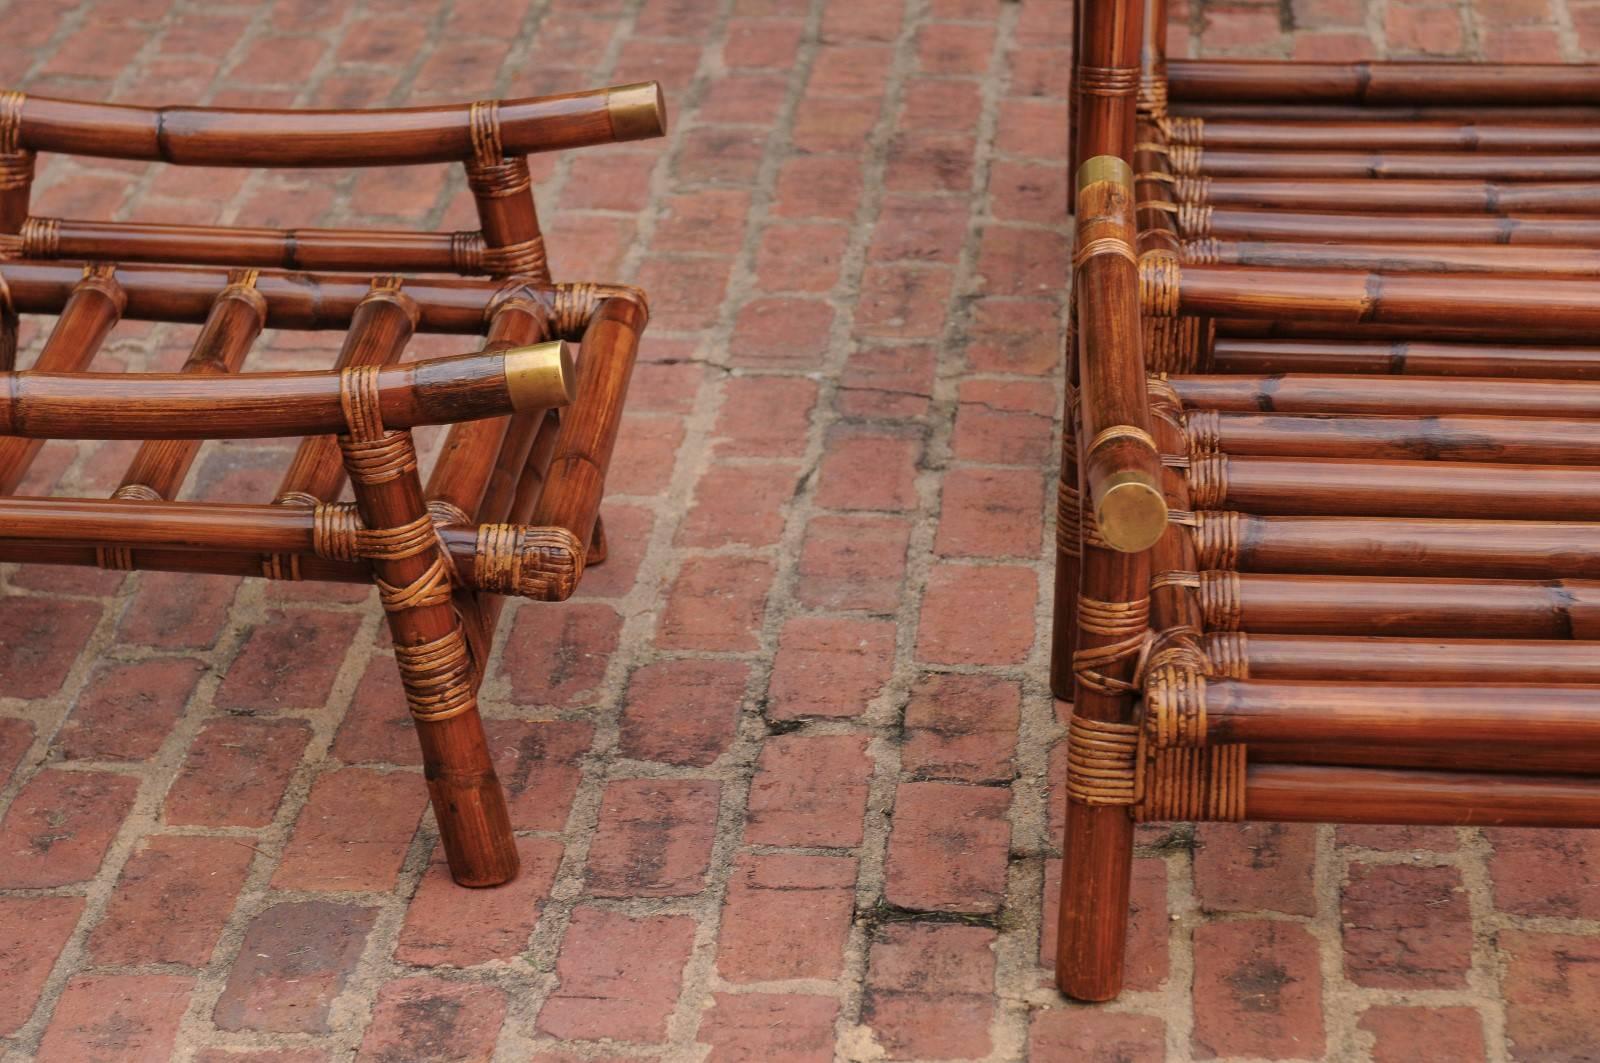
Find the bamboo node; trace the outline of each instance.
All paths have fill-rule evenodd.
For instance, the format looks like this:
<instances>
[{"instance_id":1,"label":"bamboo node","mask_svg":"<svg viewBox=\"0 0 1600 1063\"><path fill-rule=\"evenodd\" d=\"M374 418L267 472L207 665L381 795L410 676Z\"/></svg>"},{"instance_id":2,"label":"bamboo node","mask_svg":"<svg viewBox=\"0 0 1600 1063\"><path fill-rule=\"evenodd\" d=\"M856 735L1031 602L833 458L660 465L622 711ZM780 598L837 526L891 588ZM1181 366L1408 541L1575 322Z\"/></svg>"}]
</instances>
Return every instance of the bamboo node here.
<instances>
[{"instance_id":1,"label":"bamboo node","mask_svg":"<svg viewBox=\"0 0 1600 1063\"><path fill-rule=\"evenodd\" d=\"M60 224L59 219L44 217L30 217L25 219L20 230L22 256L32 258L54 258L59 252L59 240Z\"/></svg>"},{"instance_id":2,"label":"bamboo node","mask_svg":"<svg viewBox=\"0 0 1600 1063\"><path fill-rule=\"evenodd\" d=\"M318 557L339 561L356 561L360 555L358 536L362 529L353 504L313 502L313 551ZM285 503L285 499L280 498L279 503Z\"/></svg>"},{"instance_id":3,"label":"bamboo node","mask_svg":"<svg viewBox=\"0 0 1600 1063\"><path fill-rule=\"evenodd\" d=\"M1148 432L1136 426L1122 424L1110 426L1100 431L1085 450L1085 454L1092 454L1106 444L1121 439L1129 439L1142 445L1154 452L1158 450L1155 440Z\"/></svg>"},{"instance_id":4,"label":"bamboo node","mask_svg":"<svg viewBox=\"0 0 1600 1063\"><path fill-rule=\"evenodd\" d=\"M340 385L341 403L350 438L366 441L380 439L385 434L382 420L379 381L379 368L374 365L342 368Z\"/></svg>"},{"instance_id":5,"label":"bamboo node","mask_svg":"<svg viewBox=\"0 0 1600 1063\"><path fill-rule=\"evenodd\" d=\"M1183 236L1195 238L1209 236L1215 208L1207 204L1185 201L1178 204L1177 217L1177 226Z\"/></svg>"},{"instance_id":6,"label":"bamboo node","mask_svg":"<svg viewBox=\"0 0 1600 1063\"><path fill-rule=\"evenodd\" d=\"M473 101L469 109L469 128L474 160L479 166L490 166L499 162L504 156L501 134L498 100Z\"/></svg>"},{"instance_id":7,"label":"bamboo node","mask_svg":"<svg viewBox=\"0 0 1600 1063\"><path fill-rule=\"evenodd\" d=\"M519 157L488 162L474 161L467 164L466 169L469 188L476 197L493 199L510 197L528 191L531 187L531 179L526 159Z\"/></svg>"},{"instance_id":8,"label":"bamboo node","mask_svg":"<svg viewBox=\"0 0 1600 1063\"><path fill-rule=\"evenodd\" d=\"M1138 92L1141 76L1140 68L1136 66L1120 67L1108 67L1081 65L1077 68L1077 88L1080 93L1094 96L1109 97L1135 96Z\"/></svg>"},{"instance_id":9,"label":"bamboo node","mask_svg":"<svg viewBox=\"0 0 1600 1063\"><path fill-rule=\"evenodd\" d=\"M1213 663L1211 674L1233 679L1246 680L1250 678L1248 647L1248 635L1243 632L1209 632L1203 636L1207 655Z\"/></svg>"},{"instance_id":10,"label":"bamboo node","mask_svg":"<svg viewBox=\"0 0 1600 1063\"><path fill-rule=\"evenodd\" d=\"M1232 571L1207 571L1200 574L1199 600L1207 629L1234 631L1240 629L1242 608L1242 587L1239 573Z\"/></svg>"},{"instance_id":11,"label":"bamboo node","mask_svg":"<svg viewBox=\"0 0 1600 1063\"><path fill-rule=\"evenodd\" d=\"M1199 748L1180 748L1143 751L1137 766L1135 819L1141 822L1158 821L1240 821L1245 814L1246 747L1237 743Z\"/></svg>"},{"instance_id":12,"label":"bamboo node","mask_svg":"<svg viewBox=\"0 0 1600 1063\"><path fill-rule=\"evenodd\" d=\"M1090 806L1131 806L1136 799L1139 743L1139 725L1093 720L1074 713L1068 722L1066 788L1069 799Z\"/></svg>"},{"instance_id":13,"label":"bamboo node","mask_svg":"<svg viewBox=\"0 0 1600 1063\"><path fill-rule=\"evenodd\" d=\"M472 662L461 626L458 621L443 637L415 646L396 645L394 651L411 714L420 722L439 722L476 709Z\"/></svg>"},{"instance_id":14,"label":"bamboo node","mask_svg":"<svg viewBox=\"0 0 1600 1063\"><path fill-rule=\"evenodd\" d=\"M598 286L592 283L578 283L555 285L554 302L555 329L559 338L579 341L599 306L600 298Z\"/></svg>"},{"instance_id":15,"label":"bamboo node","mask_svg":"<svg viewBox=\"0 0 1600 1063\"><path fill-rule=\"evenodd\" d=\"M583 546L571 531L562 527L535 528L509 524L486 524L479 527L474 566L475 583L479 589L547 601L565 601L576 588L585 560Z\"/></svg>"},{"instance_id":16,"label":"bamboo node","mask_svg":"<svg viewBox=\"0 0 1600 1063\"><path fill-rule=\"evenodd\" d=\"M1168 661L1151 668L1145 683L1144 714L1145 731L1151 745L1158 749L1205 746L1207 731L1206 706L1206 680L1198 670Z\"/></svg>"},{"instance_id":17,"label":"bamboo node","mask_svg":"<svg viewBox=\"0 0 1600 1063\"><path fill-rule=\"evenodd\" d=\"M1241 514L1235 511L1211 511L1197 514L1197 522L1194 532L1196 563L1203 568L1236 570L1238 566L1241 531Z\"/></svg>"},{"instance_id":18,"label":"bamboo node","mask_svg":"<svg viewBox=\"0 0 1600 1063\"><path fill-rule=\"evenodd\" d=\"M1217 509L1224 504L1228 491L1228 460L1226 456L1214 453L1193 456L1188 478L1192 505L1196 510Z\"/></svg>"},{"instance_id":19,"label":"bamboo node","mask_svg":"<svg viewBox=\"0 0 1600 1063\"><path fill-rule=\"evenodd\" d=\"M1146 315L1171 318L1178 315L1181 278L1181 268L1176 256L1168 252L1152 252L1144 255L1139 262L1140 298L1141 308Z\"/></svg>"},{"instance_id":20,"label":"bamboo node","mask_svg":"<svg viewBox=\"0 0 1600 1063\"><path fill-rule=\"evenodd\" d=\"M480 257L482 270L493 276L528 275L535 277L548 277L549 271L543 237L536 235L529 239L498 247L485 246Z\"/></svg>"},{"instance_id":21,"label":"bamboo node","mask_svg":"<svg viewBox=\"0 0 1600 1063\"><path fill-rule=\"evenodd\" d=\"M146 484L138 483L120 485L111 497L115 499L154 502L159 502L164 500L162 495Z\"/></svg>"},{"instance_id":22,"label":"bamboo node","mask_svg":"<svg viewBox=\"0 0 1600 1063\"><path fill-rule=\"evenodd\" d=\"M0 93L0 154L14 154L21 151L20 140L23 107L26 97L22 91L8 90Z\"/></svg>"},{"instance_id":23,"label":"bamboo node","mask_svg":"<svg viewBox=\"0 0 1600 1063\"><path fill-rule=\"evenodd\" d=\"M1221 450L1221 423L1219 411L1213 410L1190 411L1186 418L1188 433L1188 444L1191 456L1196 458L1219 454Z\"/></svg>"},{"instance_id":24,"label":"bamboo node","mask_svg":"<svg viewBox=\"0 0 1600 1063\"><path fill-rule=\"evenodd\" d=\"M1091 259L1101 255L1117 255L1137 267L1138 261L1131 243L1118 237L1103 237L1090 241L1077 249L1072 261L1073 268L1080 268Z\"/></svg>"},{"instance_id":25,"label":"bamboo node","mask_svg":"<svg viewBox=\"0 0 1600 1063\"><path fill-rule=\"evenodd\" d=\"M1184 262L1202 265L1216 264L1220 261L1222 253L1221 245L1216 239L1208 237L1185 240L1180 244L1180 257Z\"/></svg>"},{"instance_id":26,"label":"bamboo node","mask_svg":"<svg viewBox=\"0 0 1600 1063\"><path fill-rule=\"evenodd\" d=\"M455 272L466 275L478 274L484 272L482 261L485 243L482 233L474 231L456 231L451 233L451 255L452 267Z\"/></svg>"}]
</instances>

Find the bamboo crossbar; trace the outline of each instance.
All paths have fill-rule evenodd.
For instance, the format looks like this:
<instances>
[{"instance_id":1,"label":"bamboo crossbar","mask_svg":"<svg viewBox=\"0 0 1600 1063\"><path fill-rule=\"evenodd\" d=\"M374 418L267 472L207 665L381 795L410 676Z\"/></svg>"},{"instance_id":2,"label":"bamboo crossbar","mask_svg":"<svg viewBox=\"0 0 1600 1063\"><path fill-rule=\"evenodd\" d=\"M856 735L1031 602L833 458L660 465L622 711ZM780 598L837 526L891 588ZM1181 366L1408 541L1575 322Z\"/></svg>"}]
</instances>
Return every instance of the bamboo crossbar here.
<instances>
[{"instance_id":1,"label":"bamboo crossbar","mask_svg":"<svg viewBox=\"0 0 1600 1063\"><path fill-rule=\"evenodd\" d=\"M1491 182L1495 181L1594 182L1600 179L1600 154L1530 154L1508 153L1364 151L1297 151L1196 148L1195 147L1192 167L1178 170L1181 175L1220 178L1268 179L1352 179Z\"/></svg>"},{"instance_id":2,"label":"bamboo crossbar","mask_svg":"<svg viewBox=\"0 0 1600 1063\"><path fill-rule=\"evenodd\" d=\"M1347 103L1375 106L1432 104L1501 106L1506 105L1562 106L1591 104L1600 94L1600 73L1593 66L1574 64L1493 64L1454 62L1327 62L1252 60L1171 60L1167 61L1168 91L1173 98L1194 101L1304 103Z\"/></svg>"},{"instance_id":3,"label":"bamboo crossbar","mask_svg":"<svg viewBox=\"0 0 1600 1063\"><path fill-rule=\"evenodd\" d=\"M339 372L316 371L220 376L185 374L99 374L26 371L0 374L0 429L7 435L37 439L258 438L338 432L344 423ZM498 415L516 410L565 405L572 400L571 352L562 341L547 345L437 359L383 368L378 374L378 392L385 422L392 427L404 428Z\"/></svg>"},{"instance_id":4,"label":"bamboo crossbar","mask_svg":"<svg viewBox=\"0 0 1600 1063\"><path fill-rule=\"evenodd\" d=\"M1202 637L1201 644L1219 674L1237 678L1367 683L1397 682L1475 684L1503 683L1578 684L1600 687L1600 644L1569 640L1491 639L1427 639L1361 636L1288 635L1275 633L1212 632Z\"/></svg>"},{"instance_id":5,"label":"bamboo crossbar","mask_svg":"<svg viewBox=\"0 0 1600 1063\"><path fill-rule=\"evenodd\" d=\"M1251 763L1244 790L1249 819L1274 822L1579 828L1600 826L1600 780L1582 777L1498 775L1455 772Z\"/></svg>"},{"instance_id":6,"label":"bamboo crossbar","mask_svg":"<svg viewBox=\"0 0 1600 1063\"><path fill-rule=\"evenodd\" d=\"M1383 120L1380 116L1354 120L1301 119L1298 108L1284 116L1251 120L1239 118L1207 119L1174 125L1173 143L1201 145L1208 149L1343 152L1356 145L1368 151L1491 153L1592 153L1600 151L1600 131L1586 123L1553 121L1446 120L1436 119Z\"/></svg>"},{"instance_id":7,"label":"bamboo crossbar","mask_svg":"<svg viewBox=\"0 0 1600 1063\"><path fill-rule=\"evenodd\" d=\"M1600 183L1589 182L1456 180L1447 182L1398 178L1310 178L1205 176L1180 180L1175 189L1178 201L1217 206L1315 212L1324 211L1403 214L1474 214L1494 216L1538 215L1600 215Z\"/></svg>"},{"instance_id":8,"label":"bamboo crossbar","mask_svg":"<svg viewBox=\"0 0 1600 1063\"><path fill-rule=\"evenodd\" d=\"M1600 380L1600 347L1589 345L1531 345L1412 341L1251 339L1247 337L1225 336L1213 340L1208 360L1211 371L1226 375L1341 374L1522 378L1541 380Z\"/></svg>"},{"instance_id":9,"label":"bamboo crossbar","mask_svg":"<svg viewBox=\"0 0 1600 1063\"><path fill-rule=\"evenodd\" d=\"M1415 415L1483 415L1517 417L1593 418L1600 415L1600 381L1576 380L1477 379L1329 374L1293 374L1289 375L1175 376L1169 381L1188 408L1240 412L1316 413L1357 415L1403 413Z\"/></svg>"},{"instance_id":10,"label":"bamboo crossbar","mask_svg":"<svg viewBox=\"0 0 1600 1063\"><path fill-rule=\"evenodd\" d=\"M1578 127L1600 120L1600 106L1588 104L1534 105L1495 105L1491 112L1482 107L1444 102L1370 105L1339 103L1296 103L1288 113L1283 103L1254 101L1206 101L1190 99L1170 100L1169 115L1222 121L1273 122L1284 119L1287 112L1295 121L1404 123L1419 122L1479 123L1490 113L1495 122Z\"/></svg>"},{"instance_id":11,"label":"bamboo crossbar","mask_svg":"<svg viewBox=\"0 0 1600 1063\"><path fill-rule=\"evenodd\" d=\"M1600 248L1580 247L1518 246L1355 241L1335 243L1207 237L1183 242L1184 262L1285 269L1356 270L1442 274L1592 278L1600 275Z\"/></svg>"},{"instance_id":12,"label":"bamboo crossbar","mask_svg":"<svg viewBox=\"0 0 1600 1063\"><path fill-rule=\"evenodd\" d=\"M1176 216L1185 237L1212 237L1240 240L1275 240L1329 243L1376 241L1395 243L1457 244L1592 248L1600 245L1600 218L1570 215L1402 214L1363 214L1357 222L1350 214L1312 211L1266 210L1214 205L1197 209L1180 209Z\"/></svg>"},{"instance_id":13,"label":"bamboo crossbar","mask_svg":"<svg viewBox=\"0 0 1600 1063\"><path fill-rule=\"evenodd\" d=\"M470 159L484 153L485 138L492 138L494 158L661 136L666 130L666 112L659 86L654 82L552 96L382 111L323 111L171 107L156 108L85 102L30 95L23 98L17 142L23 150L198 165L269 167L410 165Z\"/></svg>"},{"instance_id":14,"label":"bamboo crossbar","mask_svg":"<svg viewBox=\"0 0 1600 1063\"><path fill-rule=\"evenodd\" d=\"M1592 422L1546 418L1525 419L1473 416L1364 416L1215 413L1192 416L1190 422L1202 455L1214 451L1226 452L1231 462L1241 457L1310 457L1600 467L1600 438Z\"/></svg>"}]
</instances>

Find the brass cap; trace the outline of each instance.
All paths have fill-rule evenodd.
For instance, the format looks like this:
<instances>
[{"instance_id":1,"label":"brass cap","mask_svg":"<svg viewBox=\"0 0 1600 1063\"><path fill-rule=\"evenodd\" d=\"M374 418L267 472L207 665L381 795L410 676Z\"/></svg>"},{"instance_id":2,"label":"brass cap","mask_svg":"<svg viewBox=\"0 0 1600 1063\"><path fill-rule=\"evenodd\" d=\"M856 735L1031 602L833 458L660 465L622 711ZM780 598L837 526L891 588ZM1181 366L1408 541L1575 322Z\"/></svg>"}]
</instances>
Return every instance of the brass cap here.
<instances>
[{"instance_id":1,"label":"brass cap","mask_svg":"<svg viewBox=\"0 0 1600 1063\"><path fill-rule=\"evenodd\" d=\"M1115 155L1098 155L1088 159L1079 167L1076 177L1076 187L1079 192L1093 184L1107 181L1120 184L1132 190L1134 178L1132 168L1127 162Z\"/></svg>"},{"instance_id":2,"label":"brass cap","mask_svg":"<svg viewBox=\"0 0 1600 1063\"><path fill-rule=\"evenodd\" d=\"M504 369L509 396L514 409L524 411L570 405L576 399L576 370L571 346L567 342L558 340L529 346L509 349L504 352Z\"/></svg>"},{"instance_id":3,"label":"brass cap","mask_svg":"<svg viewBox=\"0 0 1600 1063\"><path fill-rule=\"evenodd\" d=\"M659 82L647 82L613 88L608 91L607 104L615 140L624 141L652 138L665 135L668 125L667 112L663 93Z\"/></svg>"},{"instance_id":4,"label":"brass cap","mask_svg":"<svg viewBox=\"0 0 1600 1063\"><path fill-rule=\"evenodd\" d=\"M1168 523L1168 509L1162 492L1148 475L1135 469L1111 474L1095 499L1095 512L1101 538L1115 550L1130 553L1141 552L1155 545L1164 533Z\"/></svg>"}]
</instances>

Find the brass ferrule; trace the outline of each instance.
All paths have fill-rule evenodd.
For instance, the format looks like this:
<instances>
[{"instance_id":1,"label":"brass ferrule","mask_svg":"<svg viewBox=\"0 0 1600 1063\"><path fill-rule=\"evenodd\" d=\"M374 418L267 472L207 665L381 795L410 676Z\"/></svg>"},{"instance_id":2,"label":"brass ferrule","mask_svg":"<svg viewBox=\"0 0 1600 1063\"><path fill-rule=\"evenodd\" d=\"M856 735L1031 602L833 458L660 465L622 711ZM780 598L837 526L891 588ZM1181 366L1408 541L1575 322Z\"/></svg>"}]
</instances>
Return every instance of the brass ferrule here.
<instances>
[{"instance_id":1,"label":"brass ferrule","mask_svg":"<svg viewBox=\"0 0 1600 1063\"><path fill-rule=\"evenodd\" d=\"M614 139L620 141L647 139L665 135L668 125L666 105L660 83L652 81L609 89L607 97L607 106L610 117Z\"/></svg>"},{"instance_id":2,"label":"brass ferrule","mask_svg":"<svg viewBox=\"0 0 1600 1063\"><path fill-rule=\"evenodd\" d=\"M1107 545L1120 552L1135 553L1149 549L1157 543L1165 532L1168 524L1168 508L1159 486L1152 477L1140 470L1130 469L1110 474L1097 486L1094 492L1094 509L1101 537Z\"/></svg>"},{"instance_id":3,"label":"brass ferrule","mask_svg":"<svg viewBox=\"0 0 1600 1063\"><path fill-rule=\"evenodd\" d=\"M1089 186L1101 182L1112 182L1124 186L1132 194L1134 177L1131 165L1116 155L1099 155L1087 159L1079 168L1076 179L1076 188L1080 193Z\"/></svg>"},{"instance_id":4,"label":"brass ferrule","mask_svg":"<svg viewBox=\"0 0 1600 1063\"><path fill-rule=\"evenodd\" d=\"M571 345L559 340L506 350L503 356L507 389L513 408L519 411L526 411L571 405L576 397L576 372Z\"/></svg>"}]
</instances>

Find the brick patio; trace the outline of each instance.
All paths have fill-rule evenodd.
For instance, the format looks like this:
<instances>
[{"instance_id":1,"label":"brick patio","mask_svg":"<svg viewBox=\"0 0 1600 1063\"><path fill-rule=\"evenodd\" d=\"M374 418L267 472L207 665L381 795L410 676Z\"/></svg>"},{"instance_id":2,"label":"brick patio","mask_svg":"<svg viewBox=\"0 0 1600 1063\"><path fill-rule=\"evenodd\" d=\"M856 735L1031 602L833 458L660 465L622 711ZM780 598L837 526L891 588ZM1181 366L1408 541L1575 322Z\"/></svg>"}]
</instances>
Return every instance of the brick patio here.
<instances>
[{"instance_id":1,"label":"brick patio","mask_svg":"<svg viewBox=\"0 0 1600 1063\"><path fill-rule=\"evenodd\" d=\"M512 887L469 893L448 884L375 603L345 587L0 567L0 970L0 1060L730 1060L1600 1060L1600 841L1581 833L1251 825L1143 832L1128 991L1113 1007L1068 1007L1049 986L1062 710L1045 689L1049 514L1068 227L1063 223L1066 3L1055 0L435 0L399 3L0 0L0 85L62 95L154 102L361 107L558 91L655 77L666 85L675 120L669 139L534 160L558 278L631 280L650 289L655 310L605 511L614 551L571 604L511 606L484 701L526 868ZM1340 58L1415 55L1580 60L1600 53L1600 4L1589 0L1212 0L1175 19L1174 53ZM40 213L271 224L474 226L461 174L438 167L320 175L195 171L53 161L41 172ZM209 445L189 488L203 498L264 501L287 457L281 446ZM116 485L131 447L49 444L24 491L104 495ZM97 368L172 369L184 359L193 329L123 325ZM304 335L265 341L254 368L324 367L332 352Z\"/></svg>"}]
</instances>

